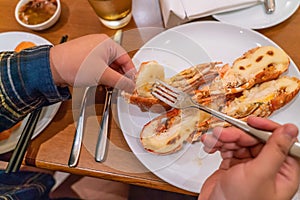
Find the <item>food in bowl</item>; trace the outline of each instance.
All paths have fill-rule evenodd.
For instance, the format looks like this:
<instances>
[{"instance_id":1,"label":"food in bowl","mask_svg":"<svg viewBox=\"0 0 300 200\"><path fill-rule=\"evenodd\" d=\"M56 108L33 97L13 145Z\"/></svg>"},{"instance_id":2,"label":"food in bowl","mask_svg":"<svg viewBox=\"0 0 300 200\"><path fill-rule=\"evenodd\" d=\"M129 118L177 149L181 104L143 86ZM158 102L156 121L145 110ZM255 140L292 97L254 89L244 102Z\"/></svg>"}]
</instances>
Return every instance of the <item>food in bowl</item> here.
<instances>
[{"instance_id":1,"label":"food in bowl","mask_svg":"<svg viewBox=\"0 0 300 200\"><path fill-rule=\"evenodd\" d=\"M21 7L18 12L19 19L23 22L29 25L34 25L42 23L48 20L53 16L57 9L57 1L55 0L32 0L22 6Z\"/></svg>"},{"instance_id":2,"label":"food in bowl","mask_svg":"<svg viewBox=\"0 0 300 200\"><path fill-rule=\"evenodd\" d=\"M15 10L15 17L18 23L24 27L37 31L44 30L54 25L58 20L60 16L61 12L61 5L60 0L20 0L17 4Z\"/></svg>"}]
</instances>

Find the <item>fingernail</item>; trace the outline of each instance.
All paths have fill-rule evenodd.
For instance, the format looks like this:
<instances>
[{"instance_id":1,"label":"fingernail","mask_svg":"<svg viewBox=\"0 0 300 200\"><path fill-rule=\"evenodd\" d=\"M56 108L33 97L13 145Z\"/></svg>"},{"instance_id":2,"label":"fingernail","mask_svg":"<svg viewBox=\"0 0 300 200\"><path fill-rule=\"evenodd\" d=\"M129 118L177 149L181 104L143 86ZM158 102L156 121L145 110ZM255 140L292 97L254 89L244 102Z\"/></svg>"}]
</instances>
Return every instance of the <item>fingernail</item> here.
<instances>
[{"instance_id":1,"label":"fingernail","mask_svg":"<svg viewBox=\"0 0 300 200\"><path fill-rule=\"evenodd\" d=\"M285 135L289 136L292 140L293 139L296 138L298 134L298 130L297 127L291 124L285 124L284 126L283 124L284 131L283 131Z\"/></svg>"}]
</instances>

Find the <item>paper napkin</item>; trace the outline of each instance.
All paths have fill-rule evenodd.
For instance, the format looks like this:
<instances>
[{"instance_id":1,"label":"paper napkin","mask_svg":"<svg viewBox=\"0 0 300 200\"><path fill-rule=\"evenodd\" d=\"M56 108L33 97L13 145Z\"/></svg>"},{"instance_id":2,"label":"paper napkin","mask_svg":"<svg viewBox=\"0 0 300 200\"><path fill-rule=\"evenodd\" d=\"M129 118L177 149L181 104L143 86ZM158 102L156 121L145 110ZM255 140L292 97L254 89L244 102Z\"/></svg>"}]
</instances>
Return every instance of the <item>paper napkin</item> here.
<instances>
[{"instance_id":1,"label":"paper napkin","mask_svg":"<svg viewBox=\"0 0 300 200\"><path fill-rule=\"evenodd\" d=\"M168 28L196 19L219 13L231 11L245 8L256 5L262 3L263 0L160 0L161 9L164 22L166 28Z\"/></svg>"}]
</instances>

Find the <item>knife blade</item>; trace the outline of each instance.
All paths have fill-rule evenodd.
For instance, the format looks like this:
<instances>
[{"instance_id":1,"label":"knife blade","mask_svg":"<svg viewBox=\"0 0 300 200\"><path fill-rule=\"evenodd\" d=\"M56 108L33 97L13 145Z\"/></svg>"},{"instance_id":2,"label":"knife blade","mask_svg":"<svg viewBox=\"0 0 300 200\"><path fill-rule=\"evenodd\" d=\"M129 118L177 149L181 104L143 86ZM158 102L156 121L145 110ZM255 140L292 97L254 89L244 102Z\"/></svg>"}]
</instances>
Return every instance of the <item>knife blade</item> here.
<instances>
[{"instance_id":1,"label":"knife blade","mask_svg":"<svg viewBox=\"0 0 300 200\"><path fill-rule=\"evenodd\" d=\"M97 143L95 153L95 160L98 162L103 162L105 159L106 152L107 146L107 139L109 124L109 118L111 102L112 94L113 93L112 88L105 87L106 91L105 103L104 104L102 119L100 124L100 128ZM118 30L115 34L113 38L116 43L121 44L122 36L122 30Z\"/></svg>"},{"instance_id":2,"label":"knife blade","mask_svg":"<svg viewBox=\"0 0 300 200\"><path fill-rule=\"evenodd\" d=\"M275 10L275 0L264 0L264 4L265 8L267 14L270 14L274 12Z\"/></svg>"}]
</instances>

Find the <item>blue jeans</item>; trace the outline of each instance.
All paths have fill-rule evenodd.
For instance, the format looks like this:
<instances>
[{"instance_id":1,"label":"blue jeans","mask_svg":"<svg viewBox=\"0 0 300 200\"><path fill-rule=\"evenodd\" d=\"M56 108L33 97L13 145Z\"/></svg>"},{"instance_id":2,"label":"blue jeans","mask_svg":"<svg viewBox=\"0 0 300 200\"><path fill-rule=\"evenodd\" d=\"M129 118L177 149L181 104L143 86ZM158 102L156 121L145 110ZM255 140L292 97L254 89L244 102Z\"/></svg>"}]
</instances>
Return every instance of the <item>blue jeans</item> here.
<instances>
[{"instance_id":1,"label":"blue jeans","mask_svg":"<svg viewBox=\"0 0 300 200\"><path fill-rule=\"evenodd\" d=\"M49 193L51 189L55 183L53 176L49 174L33 172L25 171L16 172L7 174L2 170L0 170L0 200L8 199L11 200L49 200Z\"/></svg>"}]
</instances>

